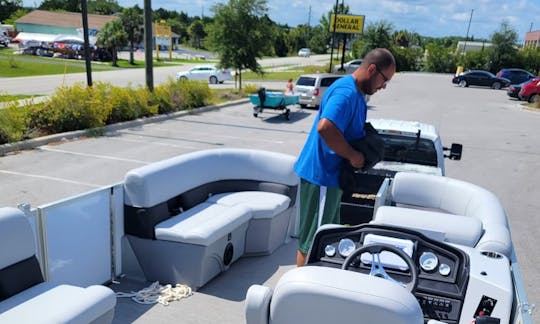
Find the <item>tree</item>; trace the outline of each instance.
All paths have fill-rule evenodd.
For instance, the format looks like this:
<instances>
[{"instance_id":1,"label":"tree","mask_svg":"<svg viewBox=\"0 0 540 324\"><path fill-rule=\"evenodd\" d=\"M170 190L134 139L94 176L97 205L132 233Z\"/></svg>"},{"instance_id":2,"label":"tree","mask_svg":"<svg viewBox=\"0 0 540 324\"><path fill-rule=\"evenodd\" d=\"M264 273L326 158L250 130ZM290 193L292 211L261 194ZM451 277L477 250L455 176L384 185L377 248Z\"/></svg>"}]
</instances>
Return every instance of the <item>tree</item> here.
<instances>
[{"instance_id":1,"label":"tree","mask_svg":"<svg viewBox=\"0 0 540 324\"><path fill-rule=\"evenodd\" d=\"M393 24L384 20L382 20L368 25L365 31L353 44L352 50L355 57L363 57L370 51L376 48L383 48L392 49L393 40L391 36L393 28Z\"/></svg>"},{"instance_id":2,"label":"tree","mask_svg":"<svg viewBox=\"0 0 540 324\"><path fill-rule=\"evenodd\" d=\"M127 8L123 10L120 16L120 20L127 35L127 40L130 46L130 58L129 63L134 66L134 50L135 44L140 43L143 39L144 34L143 27L144 22L143 15L143 10L136 5L131 8Z\"/></svg>"},{"instance_id":3,"label":"tree","mask_svg":"<svg viewBox=\"0 0 540 324\"><path fill-rule=\"evenodd\" d=\"M193 21L189 27L188 32L189 33L192 44L195 48L201 48L201 40L205 38L206 34L205 29L204 31L204 26L201 20L198 19Z\"/></svg>"},{"instance_id":4,"label":"tree","mask_svg":"<svg viewBox=\"0 0 540 324\"><path fill-rule=\"evenodd\" d=\"M0 22L3 22L7 19L14 13L18 10L22 8L23 3L22 0L0 0Z\"/></svg>"},{"instance_id":5,"label":"tree","mask_svg":"<svg viewBox=\"0 0 540 324\"><path fill-rule=\"evenodd\" d=\"M220 55L220 66L225 67L232 67L238 72L239 80L239 88L242 89L242 84L241 73L243 69L249 69L254 72L262 74L262 67L257 63L257 58L261 58L271 45L271 27L266 25L266 20L262 18L268 11L266 0L231 0L226 4L218 3L211 8L214 13L214 22L210 24L208 30L209 32L207 40L209 47L215 51Z\"/></svg>"},{"instance_id":6,"label":"tree","mask_svg":"<svg viewBox=\"0 0 540 324\"><path fill-rule=\"evenodd\" d=\"M92 14L111 15L115 13L120 12L122 9L116 0L89 0L87 3L88 13Z\"/></svg>"},{"instance_id":7,"label":"tree","mask_svg":"<svg viewBox=\"0 0 540 324\"><path fill-rule=\"evenodd\" d=\"M503 68L513 66L517 60L517 47L516 47L518 36L517 32L510 26L508 22L502 21L500 30L492 35L492 39L491 41L493 45L489 52L490 67L489 68L491 72L495 72Z\"/></svg>"},{"instance_id":8,"label":"tree","mask_svg":"<svg viewBox=\"0 0 540 324\"><path fill-rule=\"evenodd\" d=\"M426 54L424 66L424 70L431 72L448 73L455 72L456 66L456 61L453 49L444 47L444 46L433 43L429 43L431 44L426 45Z\"/></svg>"},{"instance_id":9,"label":"tree","mask_svg":"<svg viewBox=\"0 0 540 324\"><path fill-rule=\"evenodd\" d=\"M80 1L78 0L44 0L41 4L38 9L42 10L55 11L81 12Z\"/></svg>"},{"instance_id":10,"label":"tree","mask_svg":"<svg viewBox=\"0 0 540 324\"><path fill-rule=\"evenodd\" d=\"M106 23L103 27L98 34L97 43L99 45L110 49L112 54L112 66L118 66L117 61L117 48L120 47L125 46L127 43L128 36L124 29L120 20L116 19Z\"/></svg>"}]
</instances>

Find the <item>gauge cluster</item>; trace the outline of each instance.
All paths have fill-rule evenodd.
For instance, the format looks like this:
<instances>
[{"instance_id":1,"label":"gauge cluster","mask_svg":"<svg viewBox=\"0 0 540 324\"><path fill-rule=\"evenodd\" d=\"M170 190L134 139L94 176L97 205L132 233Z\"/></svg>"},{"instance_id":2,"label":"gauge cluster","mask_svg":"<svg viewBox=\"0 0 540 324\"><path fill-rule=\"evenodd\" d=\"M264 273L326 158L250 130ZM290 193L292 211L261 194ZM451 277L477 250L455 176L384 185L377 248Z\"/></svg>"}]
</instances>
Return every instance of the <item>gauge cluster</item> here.
<instances>
[{"instance_id":1,"label":"gauge cluster","mask_svg":"<svg viewBox=\"0 0 540 324\"><path fill-rule=\"evenodd\" d=\"M314 239L313 245L308 258L308 265L335 267L341 267L345 260L356 250L368 244L389 244L401 250L411 258L418 271L418 285L415 294L424 312L425 318L438 319L450 323L456 323L462 307L469 276L469 263L468 256L462 251L452 246L428 238L415 231L378 225L369 224L352 227L338 227L318 232ZM382 251L378 257L380 262L389 275L399 277L410 276L408 267L404 261L394 253L387 251ZM348 269L366 274L370 272L372 256L368 253L364 253L352 262Z\"/></svg>"}]
</instances>

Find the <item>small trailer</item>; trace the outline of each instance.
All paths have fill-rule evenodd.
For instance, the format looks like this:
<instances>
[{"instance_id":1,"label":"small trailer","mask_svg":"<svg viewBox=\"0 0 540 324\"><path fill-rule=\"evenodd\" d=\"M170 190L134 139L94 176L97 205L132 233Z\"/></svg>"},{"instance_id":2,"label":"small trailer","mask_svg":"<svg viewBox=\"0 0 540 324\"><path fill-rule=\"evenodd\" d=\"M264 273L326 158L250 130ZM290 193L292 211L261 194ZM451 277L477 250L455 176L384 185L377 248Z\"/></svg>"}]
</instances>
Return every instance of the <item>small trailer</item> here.
<instances>
[{"instance_id":1,"label":"small trailer","mask_svg":"<svg viewBox=\"0 0 540 324\"><path fill-rule=\"evenodd\" d=\"M253 110L253 116L256 117L266 109L272 109L282 111L286 119L289 120L290 108L289 110L288 106L298 104L299 102L299 95L289 95L282 92L266 91L266 88L260 88L256 94L250 94L249 96L250 102L254 105Z\"/></svg>"}]
</instances>

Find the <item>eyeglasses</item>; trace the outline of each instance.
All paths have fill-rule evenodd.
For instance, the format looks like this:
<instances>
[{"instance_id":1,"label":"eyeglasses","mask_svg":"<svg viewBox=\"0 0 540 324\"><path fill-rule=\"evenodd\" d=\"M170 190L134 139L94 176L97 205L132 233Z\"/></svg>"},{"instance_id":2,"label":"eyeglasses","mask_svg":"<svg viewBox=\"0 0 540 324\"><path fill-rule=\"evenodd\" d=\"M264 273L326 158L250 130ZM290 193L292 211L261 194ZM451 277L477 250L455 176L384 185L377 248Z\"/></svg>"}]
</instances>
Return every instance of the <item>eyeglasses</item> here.
<instances>
[{"instance_id":1,"label":"eyeglasses","mask_svg":"<svg viewBox=\"0 0 540 324\"><path fill-rule=\"evenodd\" d=\"M386 86L389 80L382 72L379 67L375 64L374 63L377 72L381 75L384 81L383 84L383 86Z\"/></svg>"}]
</instances>

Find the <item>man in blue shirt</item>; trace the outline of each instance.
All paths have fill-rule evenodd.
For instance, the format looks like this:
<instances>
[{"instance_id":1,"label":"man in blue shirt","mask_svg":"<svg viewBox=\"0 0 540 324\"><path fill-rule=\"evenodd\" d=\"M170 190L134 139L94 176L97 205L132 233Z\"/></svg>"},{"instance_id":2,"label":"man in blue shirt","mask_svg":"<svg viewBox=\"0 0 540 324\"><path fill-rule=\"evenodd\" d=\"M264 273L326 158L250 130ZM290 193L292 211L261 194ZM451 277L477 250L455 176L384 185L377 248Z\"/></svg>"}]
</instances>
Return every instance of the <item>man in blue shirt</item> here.
<instances>
[{"instance_id":1,"label":"man in blue shirt","mask_svg":"<svg viewBox=\"0 0 540 324\"><path fill-rule=\"evenodd\" d=\"M372 95L379 90L385 88L388 81L393 77L396 67L395 60L391 52L386 49L379 48L371 51L365 56L360 66L351 74L337 80L328 88L323 97L318 112L307 140L295 165L295 171L301 179L300 192L300 210L299 247L297 255L297 266L303 266L317 228L323 224L334 223L339 224L340 202L342 193L338 185L339 172L342 161L347 160L354 168L360 168L364 166L365 159L362 153L354 149L349 143L364 136L364 126L367 108L364 95Z\"/></svg>"}]
</instances>

